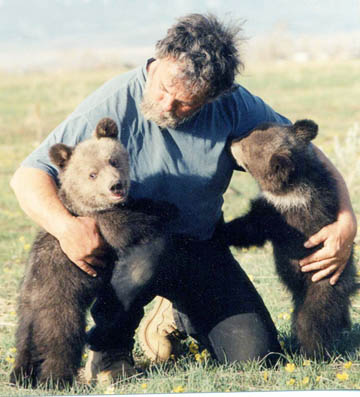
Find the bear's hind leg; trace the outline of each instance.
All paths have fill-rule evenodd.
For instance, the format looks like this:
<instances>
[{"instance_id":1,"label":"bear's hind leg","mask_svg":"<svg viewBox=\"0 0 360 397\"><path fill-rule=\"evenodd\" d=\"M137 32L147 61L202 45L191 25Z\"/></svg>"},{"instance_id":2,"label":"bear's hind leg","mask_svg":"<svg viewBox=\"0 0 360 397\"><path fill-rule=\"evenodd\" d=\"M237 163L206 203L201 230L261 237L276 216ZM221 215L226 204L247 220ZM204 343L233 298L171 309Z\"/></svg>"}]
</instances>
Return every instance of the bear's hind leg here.
<instances>
[{"instance_id":1,"label":"bear's hind leg","mask_svg":"<svg viewBox=\"0 0 360 397\"><path fill-rule=\"evenodd\" d=\"M62 308L62 315L55 310L46 309L41 313L34 338L36 345L40 351L40 355L43 360L37 375L38 382L49 387L55 386L61 388L72 384L73 379L76 375L81 363L82 354L85 343L85 309L74 305L66 305L63 301Z\"/></svg>"},{"instance_id":2,"label":"bear's hind leg","mask_svg":"<svg viewBox=\"0 0 360 397\"><path fill-rule=\"evenodd\" d=\"M36 375L40 363L34 359L34 354L36 357L36 352L34 351L33 334L33 325L34 319L32 310L24 310L25 306L23 303L19 308L19 318L18 327L16 333L16 353L15 364L10 374L10 383L20 385L26 387L32 387L36 385Z\"/></svg>"},{"instance_id":3,"label":"bear's hind leg","mask_svg":"<svg viewBox=\"0 0 360 397\"><path fill-rule=\"evenodd\" d=\"M341 287L331 286L327 278L316 283L309 281L304 299L302 303L295 306L293 323L298 341L301 347L301 351L309 358L324 358L331 350L333 343L343 330L350 326L350 321L349 308L350 304L349 297L341 293Z\"/></svg>"},{"instance_id":4,"label":"bear's hind leg","mask_svg":"<svg viewBox=\"0 0 360 397\"><path fill-rule=\"evenodd\" d=\"M80 361L82 349L78 349L74 352L65 351L65 348L62 354L51 352L42 363L37 378L39 384L52 389L56 388L59 389L63 389L72 385L80 365Z\"/></svg>"}]
</instances>

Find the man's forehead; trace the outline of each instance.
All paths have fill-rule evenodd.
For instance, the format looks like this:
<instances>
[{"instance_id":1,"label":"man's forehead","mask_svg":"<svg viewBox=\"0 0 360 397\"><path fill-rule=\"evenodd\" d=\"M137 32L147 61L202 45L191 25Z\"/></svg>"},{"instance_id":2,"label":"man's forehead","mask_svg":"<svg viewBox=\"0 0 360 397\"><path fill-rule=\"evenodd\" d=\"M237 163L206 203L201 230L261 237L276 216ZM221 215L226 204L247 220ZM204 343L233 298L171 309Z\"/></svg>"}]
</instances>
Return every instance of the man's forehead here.
<instances>
[{"instance_id":1,"label":"man's forehead","mask_svg":"<svg viewBox=\"0 0 360 397\"><path fill-rule=\"evenodd\" d=\"M160 80L165 86L165 88L180 88L187 85L185 79L185 74L182 68L174 62L169 62L165 61L160 64L159 72L159 76Z\"/></svg>"},{"instance_id":2,"label":"man's forehead","mask_svg":"<svg viewBox=\"0 0 360 397\"><path fill-rule=\"evenodd\" d=\"M164 58L159 60L159 68L161 72L161 73L165 73L172 78L181 78L181 76L184 76L184 68L186 67L184 63L180 61L170 58Z\"/></svg>"},{"instance_id":3,"label":"man's forehead","mask_svg":"<svg viewBox=\"0 0 360 397\"><path fill-rule=\"evenodd\" d=\"M193 90L193 83L186 79L186 74L184 70L185 65L179 61L167 59L162 59L160 63L159 74L159 78L160 82L164 87L167 90L171 93L176 95L177 99L182 100L186 102L192 102L196 103L202 101L204 96Z\"/></svg>"}]
</instances>

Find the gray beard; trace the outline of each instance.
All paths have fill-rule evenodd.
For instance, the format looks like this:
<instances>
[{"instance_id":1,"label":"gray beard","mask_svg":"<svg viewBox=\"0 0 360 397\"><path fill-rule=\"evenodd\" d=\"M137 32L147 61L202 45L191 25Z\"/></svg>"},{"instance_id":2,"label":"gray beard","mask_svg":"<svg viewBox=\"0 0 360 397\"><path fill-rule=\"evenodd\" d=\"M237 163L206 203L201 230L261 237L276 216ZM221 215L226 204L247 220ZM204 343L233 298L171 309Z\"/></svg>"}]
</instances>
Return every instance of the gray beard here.
<instances>
[{"instance_id":1,"label":"gray beard","mask_svg":"<svg viewBox=\"0 0 360 397\"><path fill-rule=\"evenodd\" d=\"M173 112L169 112L161 113L158 108L157 104L148 99L147 95L145 90L143 99L140 106L141 111L146 119L152 121L162 128L172 128L174 129L186 121L190 119L197 113L200 111L200 108L195 111L188 116L184 117L180 117L176 116Z\"/></svg>"}]
</instances>

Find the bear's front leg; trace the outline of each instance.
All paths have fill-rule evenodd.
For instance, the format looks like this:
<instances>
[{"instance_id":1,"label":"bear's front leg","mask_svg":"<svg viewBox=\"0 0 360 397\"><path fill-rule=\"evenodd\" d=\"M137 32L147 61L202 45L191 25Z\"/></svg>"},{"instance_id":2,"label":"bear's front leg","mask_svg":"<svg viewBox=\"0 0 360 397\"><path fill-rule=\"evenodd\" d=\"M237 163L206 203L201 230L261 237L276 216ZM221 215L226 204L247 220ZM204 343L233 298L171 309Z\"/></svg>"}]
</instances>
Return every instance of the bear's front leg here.
<instances>
[{"instance_id":1,"label":"bear's front leg","mask_svg":"<svg viewBox=\"0 0 360 397\"><path fill-rule=\"evenodd\" d=\"M248 213L223 225L220 238L224 241L225 244L235 246L239 248L248 248L252 246L256 246L260 247L263 246L268 238L268 234L267 227L276 227L275 222L276 220L271 211L268 204L263 199L259 198L252 201L250 209Z\"/></svg>"}]
</instances>

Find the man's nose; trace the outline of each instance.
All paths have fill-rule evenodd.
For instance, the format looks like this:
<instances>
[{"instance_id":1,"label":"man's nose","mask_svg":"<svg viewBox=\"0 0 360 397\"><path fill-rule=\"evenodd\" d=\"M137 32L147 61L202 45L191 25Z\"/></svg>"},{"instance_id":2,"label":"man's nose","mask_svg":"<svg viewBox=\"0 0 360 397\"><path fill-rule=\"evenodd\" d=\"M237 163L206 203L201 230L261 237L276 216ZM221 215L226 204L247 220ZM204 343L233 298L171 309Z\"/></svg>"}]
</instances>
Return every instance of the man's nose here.
<instances>
[{"instance_id":1,"label":"man's nose","mask_svg":"<svg viewBox=\"0 0 360 397\"><path fill-rule=\"evenodd\" d=\"M169 112L173 110L175 105L175 98L172 96L167 94L167 96L166 94L162 100L162 108L164 112Z\"/></svg>"}]
</instances>

